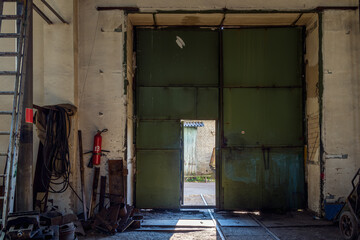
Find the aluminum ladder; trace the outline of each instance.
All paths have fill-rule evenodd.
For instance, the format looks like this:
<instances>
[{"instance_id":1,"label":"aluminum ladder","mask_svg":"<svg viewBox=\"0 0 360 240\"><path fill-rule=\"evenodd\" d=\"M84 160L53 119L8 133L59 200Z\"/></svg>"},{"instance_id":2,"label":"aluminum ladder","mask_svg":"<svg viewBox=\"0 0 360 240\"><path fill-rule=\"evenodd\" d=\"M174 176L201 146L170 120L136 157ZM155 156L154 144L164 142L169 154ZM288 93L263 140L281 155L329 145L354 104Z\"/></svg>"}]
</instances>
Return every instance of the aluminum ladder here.
<instances>
[{"instance_id":1,"label":"aluminum ladder","mask_svg":"<svg viewBox=\"0 0 360 240\"><path fill-rule=\"evenodd\" d=\"M0 161L6 159L4 172L0 176L3 180L3 196L0 197L0 202L2 199L1 229L4 230L7 222L7 216L14 211L14 202L16 182L16 176L18 160L21 123L23 108L23 97L25 76L27 45L28 39L27 34L29 31L29 10L31 6L31 0L0 0L0 58L5 59L3 63L9 59L10 65L13 65L12 69L3 69L5 64L0 64L0 87L9 86L4 83L4 79L11 84L12 80L14 85L13 91L2 91L0 88L0 97L4 98L8 98L10 106L12 100L12 109L9 105L8 109L0 109L0 121L2 126L4 122L10 122L11 117L11 125L9 131L0 131L0 141L3 143L9 139L7 152L0 152ZM5 32L4 26L14 30L11 32ZM3 10L12 9L10 14ZM5 236L2 230L0 240ZM10 45L9 49L3 49ZM6 145L2 148L6 149Z\"/></svg>"}]
</instances>

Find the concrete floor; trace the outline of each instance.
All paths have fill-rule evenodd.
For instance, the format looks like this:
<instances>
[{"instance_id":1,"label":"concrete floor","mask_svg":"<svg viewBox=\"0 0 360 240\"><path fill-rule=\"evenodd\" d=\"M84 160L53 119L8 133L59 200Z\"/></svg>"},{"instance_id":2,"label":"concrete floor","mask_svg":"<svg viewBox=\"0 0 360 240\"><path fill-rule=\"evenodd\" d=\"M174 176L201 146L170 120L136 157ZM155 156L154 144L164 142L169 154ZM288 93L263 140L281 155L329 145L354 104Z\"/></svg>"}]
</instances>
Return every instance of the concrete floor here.
<instances>
[{"instance_id":1,"label":"concrete floor","mask_svg":"<svg viewBox=\"0 0 360 240\"><path fill-rule=\"evenodd\" d=\"M186 182L184 184L184 205L187 206L187 205L194 206L201 206L205 205L202 199L200 194L202 194L204 197L208 205L215 205L215 182L202 183Z\"/></svg>"},{"instance_id":2,"label":"concrete floor","mask_svg":"<svg viewBox=\"0 0 360 240\"><path fill-rule=\"evenodd\" d=\"M91 232L85 237L80 237L80 239L92 239L90 240L100 239L104 240L111 239L126 239L130 240L149 239L169 239L173 240L202 239L208 239L210 240L221 239L217 233L215 227L207 210L185 210L181 211L146 211L141 213L144 217L141 229L116 234L112 236ZM311 214L307 212L292 212L285 214L268 214L254 215L259 220L273 233L280 239L289 240L342 240L338 227L330 222L323 220L315 220ZM227 240L268 240L275 239L248 214L233 212L216 212L214 214Z\"/></svg>"}]
</instances>

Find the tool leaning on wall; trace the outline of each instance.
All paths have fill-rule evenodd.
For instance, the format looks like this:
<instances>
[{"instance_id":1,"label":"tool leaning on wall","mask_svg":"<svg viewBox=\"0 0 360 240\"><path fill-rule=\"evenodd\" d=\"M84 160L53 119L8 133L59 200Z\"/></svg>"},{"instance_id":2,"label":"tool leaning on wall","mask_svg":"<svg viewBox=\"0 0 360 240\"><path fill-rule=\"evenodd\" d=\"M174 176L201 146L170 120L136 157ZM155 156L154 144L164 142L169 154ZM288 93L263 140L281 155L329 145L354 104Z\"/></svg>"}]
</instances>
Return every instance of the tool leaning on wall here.
<instances>
[{"instance_id":1,"label":"tool leaning on wall","mask_svg":"<svg viewBox=\"0 0 360 240\"><path fill-rule=\"evenodd\" d=\"M38 110L35 116L35 121L40 141L34 181L34 208L38 211L18 213L10 216L14 219L6 228L8 236L22 236L14 239L22 239L25 235L19 233L26 230L26 237L35 238L47 236L47 239L55 239L59 235L61 240L65 235L70 239L75 239L75 234L85 235L85 230L94 230L113 234L117 232L122 232L129 228L139 228L142 216L135 216L135 208L126 204L126 180L127 170L121 157L117 159L108 160L109 172L108 176L101 176L100 197L98 196L101 156L105 156L104 152L110 152L102 149L102 138L101 134L109 130L98 130L94 138L93 150L86 153L92 153L89 164L94 174L91 197L90 202L86 201L84 165L82 138L81 130L78 131L81 190L80 196L72 186L70 177L78 169L70 169L71 164L69 144L69 137L71 133L71 117L76 113L76 107L65 104L41 107L33 106ZM58 194L70 190L75 194L82 204L82 211L78 214L62 214L54 204L49 193ZM31 215L34 223L30 229L26 227L29 213ZM14 229L15 224L25 226L18 229ZM106 197L109 201L104 205ZM109 178L108 189L106 182Z\"/></svg>"}]
</instances>

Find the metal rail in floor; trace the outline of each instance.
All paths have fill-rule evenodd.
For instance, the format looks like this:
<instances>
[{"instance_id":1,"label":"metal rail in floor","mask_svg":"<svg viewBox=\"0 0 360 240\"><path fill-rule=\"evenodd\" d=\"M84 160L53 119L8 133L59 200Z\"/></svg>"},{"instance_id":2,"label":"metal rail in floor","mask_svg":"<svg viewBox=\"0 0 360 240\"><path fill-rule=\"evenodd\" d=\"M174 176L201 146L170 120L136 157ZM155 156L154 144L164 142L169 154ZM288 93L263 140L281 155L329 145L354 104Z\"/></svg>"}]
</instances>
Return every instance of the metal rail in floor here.
<instances>
[{"instance_id":1,"label":"metal rail in floor","mask_svg":"<svg viewBox=\"0 0 360 240\"><path fill-rule=\"evenodd\" d=\"M225 234L223 232L220 225L216 219L213 214L213 210L211 209L207 209L208 212L211 217L214 224L216 228L216 230L219 235L221 239L222 240L226 240ZM206 206L208 205L203 195L201 193L200 195L203 201Z\"/></svg>"},{"instance_id":2,"label":"metal rail in floor","mask_svg":"<svg viewBox=\"0 0 360 240\"><path fill-rule=\"evenodd\" d=\"M222 230L221 226L215 217L212 209L207 209L208 212L211 217L214 224L219 235L222 240L226 240L226 237ZM281 240L271 231L259 220L252 214L249 213L248 215L261 227L275 240ZM201 193L200 195L206 207L208 205L203 195Z\"/></svg>"}]
</instances>

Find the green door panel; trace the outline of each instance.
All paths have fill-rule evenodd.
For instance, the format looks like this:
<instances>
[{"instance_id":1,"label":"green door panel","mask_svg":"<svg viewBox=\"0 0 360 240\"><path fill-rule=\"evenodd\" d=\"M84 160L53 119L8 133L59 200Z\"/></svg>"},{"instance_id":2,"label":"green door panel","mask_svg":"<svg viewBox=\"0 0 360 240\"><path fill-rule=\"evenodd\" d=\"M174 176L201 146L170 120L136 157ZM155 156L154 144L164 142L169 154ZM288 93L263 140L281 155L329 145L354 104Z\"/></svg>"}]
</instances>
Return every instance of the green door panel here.
<instances>
[{"instance_id":1,"label":"green door panel","mask_svg":"<svg viewBox=\"0 0 360 240\"><path fill-rule=\"evenodd\" d=\"M181 130L180 127L180 123L177 121L142 121L138 123L138 129L136 138L137 140L137 148L144 149L179 149L180 145L180 140L179 135Z\"/></svg>"},{"instance_id":2,"label":"green door panel","mask_svg":"<svg viewBox=\"0 0 360 240\"><path fill-rule=\"evenodd\" d=\"M302 31L298 28L261 28L257 29L232 29L223 31L224 83L224 87L237 86L284 86L301 85L301 76L302 46L301 42L302 36Z\"/></svg>"},{"instance_id":3,"label":"green door panel","mask_svg":"<svg viewBox=\"0 0 360 240\"><path fill-rule=\"evenodd\" d=\"M303 148L291 148L287 149L277 148L270 148L269 152L260 148L245 148L241 150L233 149L223 149L222 154L222 167L223 171L222 178L222 185L224 193L224 208L228 210L243 209L243 210L266 209L297 209L303 207L305 203L304 182L299 180L304 179L303 156Z\"/></svg>"},{"instance_id":4,"label":"green door panel","mask_svg":"<svg viewBox=\"0 0 360 240\"><path fill-rule=\"evenodd\" d=\"M181 183L181 147L180 140L181 130L180 119L197 120L218 119L219 81L219 34L218 30L202 29L168 29L136 29L136 114L137 119L136 132L136 167L137 171L136 180L136 208L145 208L178 209L180 205Z\"/></svg>"},{"instance_id":5,"label":"green door panel","mask_svg":"<svg viewBox=\"0 0 360 240\"><path fill-rule=\"evenodd\" d=\"M142 119L186 119L195 119L196 115L196 88L182 87L139 87L138 90L139 99L138 104L138 116Z\"/></svg>"},{"instance_id":6,"label":"green door panel","mask_svg":"<svg viewBox=\"0 0 360 240\"><path fill-rule=\"evenodd\" d=\"M270 149L269 154L265 154L266 159L268 156L269 164L268 169L265 169L263 178L264 178L263 198L262 207L276 209L289 208L293 209L300 208L305 205L304 185L304 181L299 181L304 179L303 148L278 149L274 148L275 149Z\"/></svg>"},{"instance_id":7,"label":"green door panel","mask_svg":"<svg viewBox=\"0 0 360 240\"><path fill-rule=\"evenodd\" d=\"M226 88L224 91L224 141L227 146L237 146L246 145L250 146L273 145L283 145L302 146L303 142L302 117L302 88L259 88Z\"/></svg>"},{"instance_id":8,"label":"green door panel","mask_svg":"<svg viewBox=\"0 0 360 240\"><path fill-rule=\"evenodd\" d=\"M197 97L196 107L197 111L197 115L196 119L201 120L217 120L219 112L218 108L219 102L219 92L218 88L198 88Z\"/></svg>"},{"instance_id":9,"label":"green door panel","mask_svg":"<svg viewBox=\"0 0 360 240\"><path fill-rule=\"evenodd\" d=\"M179 209L180 199L180 150L159 150L161 151L153 150L141 150L143 151L137 151L136 192L136 207L139 208Z\"/></svg>"},{"instance_id":10,"label":"green door panel","mask_svg":"<svg viewBox=\"0 0 360 240\"><path fill-rule=\"evenodd\" d=\"M218 86L219 66L219 42L218 31L206 29L201 30L197 29L166 29L162 30L146 29L139 29L137 32L137 63L138 67L137 76L137 83L141 86L171 86L178 85L203 86L205 85ZM179 43L182 47L178 45L177 40Z\"/></svg>"},{"instance_id":11,"label":"green door panel","mask_svg":"<svg viewBox=\"0 0 360 240\"><path fill-rule=\"evenodd\" d=\"M224 30L223 39L224 86L223 90L223 133L221 181L223 208L228 210L241 209L295 209L305 207L304 171L303 148L304 141L303 124L303 95L301 71L302 67L302 30L298 28L259 28L255 29L240 29Z\"/></svg>"},{"instance_id":12,"label":"green door panel","mask_svg":"<svg viewBox=\"0 0 360 240\"><path fill-rule=\"evenodd\" d=\"M260 209L262 202L262 175L263 171L262 154L261 150L257 149L235 150L237 149L222 149L222 176L221 180L223 192L224 209L229 210L243 209L241 210Z\"/></svg>"}]
</instances>

